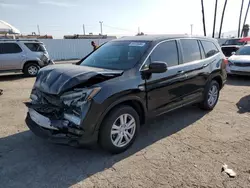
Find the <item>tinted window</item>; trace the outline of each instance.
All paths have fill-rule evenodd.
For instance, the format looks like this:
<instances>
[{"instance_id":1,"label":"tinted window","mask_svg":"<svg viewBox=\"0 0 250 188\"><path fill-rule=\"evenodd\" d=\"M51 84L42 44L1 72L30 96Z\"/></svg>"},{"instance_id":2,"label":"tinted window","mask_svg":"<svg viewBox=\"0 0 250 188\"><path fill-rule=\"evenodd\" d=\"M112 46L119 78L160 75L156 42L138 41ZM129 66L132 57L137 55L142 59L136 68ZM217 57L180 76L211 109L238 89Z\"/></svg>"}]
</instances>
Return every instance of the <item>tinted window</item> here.
<instances>
[{"instance_id":1,"label":"tinted window","mask_svg":"<svg viewBox=\"0 0 250 188\"><path fill-rule=\"evenodd\" d=\"M201 41L203 47L205 52L205 56L206 58L210 57L219 52L219 51L215 45L214 43L207 41Z\"/></svg>"},{"instance_id":2,"label":"tinted window","mask_svg":"<svg viewBox=\"0 0 250 188\"><path fill-rule=\"evenodd\" d=\"M0 49L1 54L5 54L18 53L22 52L22 49L19 47L20 46L14 43L2 43L1 45L0 43L0 47L1 51Z\"/></svg>"},{"instance_id":3,"label":"tinted window","mask_svg":"<svg viewBox=\"0 0 250 188\"><path fill-rule=\"evenodd\" d=\"M116 41L112 42L109 42L100 47L85 59L83 61L80 65L87 66L102 68L111 69L122 70L129 69L135 66L135 65L141 58L145 53L149 46L150 42L146 41Z\"/></svg>"},{"instance_id":4,"label":"tinted window","mask_svg":"<svg viewBox=\"0 0 250 188\"><path fill-rule=\"evenodd\" d=\"M243 45L246 43L242 41L241 41L238 39L231 39L229 40L228 40L224 43L227 45Z\"/></svg>"},{"instance_id":5,"label":"tinted window","mask_svg":"<svg viewBox=\"0 0 250 188\"><path fill-rule=\"evenodd\" d=\"M246 46L241 48L236 52L236 55L250 55L250 46Z\"/></svg>"},{"instance_id":6,"label":"tinted window","mask_svg":"<svg viewBox=\"0 0 250 188\"><path fill-rule=\"evenodd\" d=\"M25 44L31 51L36 52L42 52L46 51L45 47L41 44L39 43L25 43Z\"/></svg>"},{"instance_id":7,"label":"tinted window","mask_svg":"<svg viewBox=\"0 0 250 188\"><path fill-rule=\"evenodd\" d=\"M156 61L161 61L165 62L170 66L178 65L178 53L177 48L176 41L169 41L162 43L158 45L152 53L151 56L151 62Z\"/></svg>"},{"instance_id":8,"label":"tinted window","mask_svg":"<svg viewBox=\"0 0 250 188\"><path fill-rule=\"evenodd\" d=\"M190 62L192 61L199 60L201 59L201 55L197 40L189 39L182 39L181 41L183 52L184 63Z\"/></svg>"}]
</instances>

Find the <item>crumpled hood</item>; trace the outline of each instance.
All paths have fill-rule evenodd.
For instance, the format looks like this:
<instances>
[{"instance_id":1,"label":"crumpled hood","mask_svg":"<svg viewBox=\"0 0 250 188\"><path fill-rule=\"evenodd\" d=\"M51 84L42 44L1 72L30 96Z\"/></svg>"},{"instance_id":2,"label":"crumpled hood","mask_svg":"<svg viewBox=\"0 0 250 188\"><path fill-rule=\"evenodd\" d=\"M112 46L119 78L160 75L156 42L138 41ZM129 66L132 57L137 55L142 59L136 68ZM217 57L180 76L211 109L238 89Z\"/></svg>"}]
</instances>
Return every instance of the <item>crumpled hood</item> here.
<instances>
[{"instance_id":1,"label":"crumpled hood","mask_svg":"<svg viewBox=\"0 0 250 188\"><path fill-rule=\"evenodd\" d=\"M59 94L71 88L83 83L86 83L89 79L99 75L108 76L106 77L120 75L124 72L123 71L117 70L110 70L106 69L98 68L84 66L72 65L69 64L65 65L53 65L42 68L38 73L34 87L45 93L58 95Z\"/></svg>"},{"instance_id":2,"label":"crumpled hood","mask_svg":"<svg viewBox=\"0 0 250 188\"><path fill-rule=\"evenodd\" d=\"M250 62L250 55L233 55L227 60L235 62L236 61L244 63L245 62Z\"/></svg>"}]
</instances>

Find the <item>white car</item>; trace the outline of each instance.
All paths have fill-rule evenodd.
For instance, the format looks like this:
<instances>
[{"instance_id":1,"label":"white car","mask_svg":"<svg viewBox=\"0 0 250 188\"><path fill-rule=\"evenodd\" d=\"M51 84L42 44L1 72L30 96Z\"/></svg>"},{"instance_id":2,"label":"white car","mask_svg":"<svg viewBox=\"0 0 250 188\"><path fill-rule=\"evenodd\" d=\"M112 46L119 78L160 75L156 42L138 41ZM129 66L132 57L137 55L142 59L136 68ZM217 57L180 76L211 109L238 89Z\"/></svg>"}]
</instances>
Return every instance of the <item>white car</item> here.
<instances>
[{"instance_id":1,"label":"white car","mask_svg":"<svg viewBox=\"0 0 250 188\"><path fill-rule=\"evenodd\" d=\"M231 57L228 58L228 63L226 69L228 74L243 75L250 75L250 45L245 45L235 52L233 52Z\"/></svg>"}]
</instances>

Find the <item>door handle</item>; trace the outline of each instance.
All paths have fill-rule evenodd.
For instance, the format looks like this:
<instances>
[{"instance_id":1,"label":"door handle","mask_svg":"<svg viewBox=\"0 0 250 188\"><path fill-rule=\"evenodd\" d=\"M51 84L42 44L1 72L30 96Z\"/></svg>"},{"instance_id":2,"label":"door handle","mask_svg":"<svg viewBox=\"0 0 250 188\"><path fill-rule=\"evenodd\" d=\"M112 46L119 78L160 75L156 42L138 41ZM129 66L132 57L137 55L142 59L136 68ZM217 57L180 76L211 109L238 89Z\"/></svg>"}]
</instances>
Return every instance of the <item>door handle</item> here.
<instances>
[{"instance_id":1,"label":"door handle","mask_svg":"<svg viewBox=\"0 0 250 188\"><path fill-rule=\"evenodd\" d=\"M182 71L179 71L178 70L177 75L181 75L185 73L185 71L181 70Z\"/></svg>"},{"instance_id":2,"label":"door handle","mask_svg":"<svg viewBox=\"0 0 250 188\"><path fill-rule=\"evenodd\" d=\"M204 68L208 66L210 64L203 64L202 68L203 67Z\"/></svg>"}]
</instances>

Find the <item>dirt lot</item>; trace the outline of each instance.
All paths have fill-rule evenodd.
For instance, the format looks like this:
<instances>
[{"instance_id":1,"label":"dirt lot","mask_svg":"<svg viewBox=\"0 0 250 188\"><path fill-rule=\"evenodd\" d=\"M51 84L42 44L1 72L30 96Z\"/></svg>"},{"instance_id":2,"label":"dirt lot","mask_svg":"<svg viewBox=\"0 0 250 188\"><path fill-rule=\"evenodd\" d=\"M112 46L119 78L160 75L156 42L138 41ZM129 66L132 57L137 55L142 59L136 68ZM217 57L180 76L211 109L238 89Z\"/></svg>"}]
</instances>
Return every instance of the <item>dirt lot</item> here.
<instances>
[{"instance_id":1,"label":"dirt lot","mask_svg":"<svg viewBox=\"0 0 250 188\"><path fill-rule=\"evenodd\" d=\"M42 140L32 134L25 125L24 120L27 110L22 102L28 100L30 91L35 78L25 78L21 75L12 75L10 76L0 76L0 86L4 91L0 99L0 187L70 187L165 187L250 187L250 87L250 78L240 77L230 78L222 91L218 104L212 112L206 113L194 106L175 111L161 117L141 128L141 133L133 146L127 152L113 156L98 149L92 150L71 148L67 146L55 145ZM230 178L220 171L223 162L238 173L236 178Z\"/></svg>"}]
</instances>

